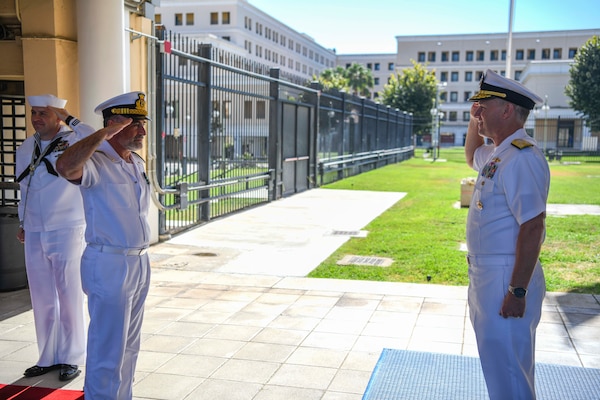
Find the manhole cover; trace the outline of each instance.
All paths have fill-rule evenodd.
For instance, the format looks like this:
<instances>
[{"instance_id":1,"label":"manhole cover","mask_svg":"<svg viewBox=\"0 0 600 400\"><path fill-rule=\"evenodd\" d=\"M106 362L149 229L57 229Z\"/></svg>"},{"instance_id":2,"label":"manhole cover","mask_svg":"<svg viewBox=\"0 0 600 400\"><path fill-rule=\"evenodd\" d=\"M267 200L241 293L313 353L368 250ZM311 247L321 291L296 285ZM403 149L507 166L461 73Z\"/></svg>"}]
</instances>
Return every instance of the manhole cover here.
<instances>
[{"instance_id":1,"label":"manhole cover","mask_svg":"<svg viewBox=\"0 0 600 400\"><path fill-rule=\"evenodd\" d=\"M387 267L391 265L394 259L382 257L365 256L351 255L345 255L341 260L336 263L339 265L363 265L372 266Z\"/></svg>"},{"instance_id":2,"label":"manhole cover","mask_svg":"<svg viewBox=\"0 0 600 400\"><path fill-rule=\"evenodd\" d=\"M192 255L203 257L214 257L218 256L218 254L210 252L198 252L200 253L195 253Z\"/></svg>"},{"instance_id":3,"label":"manhole cover","mask_svg":"<svg viewBox=\"0 0 600 400\"><path fill-rule=\"evenodd\" d=\"M332 236L341 236L360 237L366 237L368 233L368 231L360 230L334 230L329 233Z\"/></svg>"}]
</instances>

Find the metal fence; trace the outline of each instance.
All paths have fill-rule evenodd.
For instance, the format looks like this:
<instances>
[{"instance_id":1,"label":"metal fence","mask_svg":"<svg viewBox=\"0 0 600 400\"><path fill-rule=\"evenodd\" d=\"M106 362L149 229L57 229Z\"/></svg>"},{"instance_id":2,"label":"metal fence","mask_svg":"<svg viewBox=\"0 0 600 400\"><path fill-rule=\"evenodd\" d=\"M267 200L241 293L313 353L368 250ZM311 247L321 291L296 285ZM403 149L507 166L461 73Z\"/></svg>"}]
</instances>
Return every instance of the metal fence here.
<instances>
[{"instance_id":1,"label":"metal fence","mask_svg":"<svg viewBox=\"0 0 600 400\"><path fill-rule=\"evenodd\" d=\"M166 235L178 232L214 218L309 189L315 186L405 159L412 155L412 120L410 115L343 93L326 93L300 78L249 60L243 57L180 35L158 31L156 45L156 98L155 123L159 131L156 137L156 178L161 206L159 234Z\"/></svg>"}]
</instances>

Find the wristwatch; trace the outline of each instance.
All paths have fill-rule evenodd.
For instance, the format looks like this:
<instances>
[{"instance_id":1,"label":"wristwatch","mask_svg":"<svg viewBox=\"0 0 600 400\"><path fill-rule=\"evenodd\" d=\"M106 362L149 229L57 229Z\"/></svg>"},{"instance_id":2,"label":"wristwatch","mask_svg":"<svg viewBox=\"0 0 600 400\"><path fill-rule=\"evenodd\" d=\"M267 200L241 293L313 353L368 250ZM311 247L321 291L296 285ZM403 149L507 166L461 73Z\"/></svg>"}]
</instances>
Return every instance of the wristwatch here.
<instances>
[{"instance_id":1,"label":"wristwatch","mask_svg":"<svg viewBox=\"0 0 600 400\"><path fill-rule=\"evenodd\" d=\"M514 287L510 285L508 287L508 291L516 297L519 298L523 298L525 297L527 293L527 289L519 287Z\"/></svg>"}]
</instances>

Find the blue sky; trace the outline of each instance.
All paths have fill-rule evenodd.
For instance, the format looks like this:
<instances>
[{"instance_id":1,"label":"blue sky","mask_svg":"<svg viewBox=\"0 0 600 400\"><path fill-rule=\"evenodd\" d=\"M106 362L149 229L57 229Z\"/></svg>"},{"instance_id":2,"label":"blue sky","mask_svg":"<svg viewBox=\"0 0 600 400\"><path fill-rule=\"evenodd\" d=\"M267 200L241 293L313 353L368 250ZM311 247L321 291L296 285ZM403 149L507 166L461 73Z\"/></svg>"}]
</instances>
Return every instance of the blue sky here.
<instances>
[{"instance_id":1,"label":"blue sky","mask_svg":"<svg viewBox=\"0 0 600 400\"><path fill-rule=\"evenodd\" d=\"M253 5L299 32L306 33L326 48L335 48L338 54L359 53L396 53L395 36L404 35L481 33L493 33L508 32L510 0L300 0L247 0ZM585 29L600 29L600 0L514 0L513 32Z\"/></svg>"}]
</instances>

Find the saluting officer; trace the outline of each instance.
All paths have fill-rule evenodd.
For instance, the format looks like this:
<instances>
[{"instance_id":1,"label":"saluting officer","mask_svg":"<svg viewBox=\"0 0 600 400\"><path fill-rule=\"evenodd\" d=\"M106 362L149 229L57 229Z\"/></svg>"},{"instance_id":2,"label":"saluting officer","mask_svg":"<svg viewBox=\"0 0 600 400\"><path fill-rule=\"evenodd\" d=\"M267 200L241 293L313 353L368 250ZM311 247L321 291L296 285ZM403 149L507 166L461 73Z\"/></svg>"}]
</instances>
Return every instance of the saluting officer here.
<instances>
[{"instance_id":1,"label":"saluting officer","mask_svg":"<svg viewBox=\"0 0 600 400\"><path fill-rule=\"evenodd\" d=\"M84 231L85 223L82 200L79 190L58 175L55 169L57 157L73 142L94 132L94 128L81 123L64 109L67 101L49 94L27 97L31 110L31 121L36 133L25 140L16 152L16 168L21 197L18 207L20 223L16 238L24 244L25 260L34 317L39 354L38 363L24 371L24 377L34 377L59 369L59 379L64 381L72 379L80 374L78 367L85 359L85 330L83 300L80 273L80 261L84 246Z\"/></svg>"},{"instance_id":2,"label":"saluting officer","mask_svg":"<svg viewBox=\"0 0 600 400\"><path fill-rule=\"evenodd\" d=\"M530 111L543 100L520 83L488 70L480 81L480 90L469 100L473 102L465 146L466 161L478 174L467 218L467 237L469 272L468 304L477 342L480 359L489 395L491 400L519 399L523 400L536 399L534 380L536 329L540 319L542 303L545 293L545 280L539 259L540 249L545 237L545 218L550 179L548 163L533 138L526 133L524 126ZM485 145L483 137L490 139L493 144Z\"/></svg>"},{"instance_id":3,"label":"saluting officer","mask_svg":"<svg viewBox=\"0 0 600 400\"><path fill-rule=\"evenodd\" d=\"M145 124L148 117L144 92L131 92L111 98L98 106L94 111L103 115L105 127L70 147L58 160L57 167L60 174L80 188L82 194L87 224L85 236L87 244L82 260L82 282L84 291L87 295L90 319L84 389L86 400L105 399L126 400L132 398L132 385L139 349L144 306L150 283L150 267L147 249L149 245L150 231L148 220L150 189L143 160L134 151L142 149L146 135Z\"/></svg>"}]
</instances>

